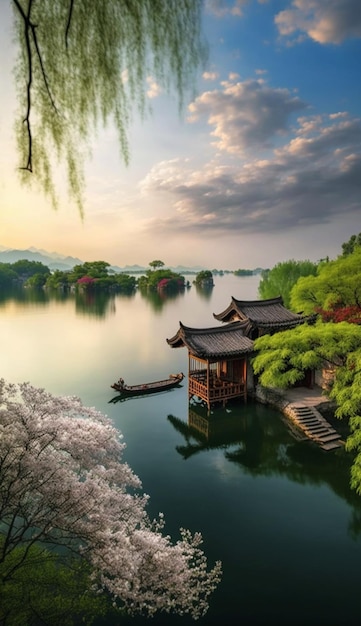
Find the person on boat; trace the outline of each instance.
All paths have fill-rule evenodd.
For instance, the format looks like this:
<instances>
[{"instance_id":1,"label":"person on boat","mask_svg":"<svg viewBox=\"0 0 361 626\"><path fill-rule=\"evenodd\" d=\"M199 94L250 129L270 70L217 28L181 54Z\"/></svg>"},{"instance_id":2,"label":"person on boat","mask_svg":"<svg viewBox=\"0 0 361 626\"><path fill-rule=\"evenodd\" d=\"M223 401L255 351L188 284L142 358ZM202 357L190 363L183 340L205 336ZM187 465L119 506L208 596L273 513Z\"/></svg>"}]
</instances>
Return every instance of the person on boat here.
<instances>
[{"instance_id":1,"label":"person on boat","mask_svg":"<svg viewBox=\"0 0 361 626\"><path fill-rule=\"evenodd\" d=\"M124 379L120 377L118 381L118 383L119 387L123 388L124 386Z\"/></svg>"}]
</instances>

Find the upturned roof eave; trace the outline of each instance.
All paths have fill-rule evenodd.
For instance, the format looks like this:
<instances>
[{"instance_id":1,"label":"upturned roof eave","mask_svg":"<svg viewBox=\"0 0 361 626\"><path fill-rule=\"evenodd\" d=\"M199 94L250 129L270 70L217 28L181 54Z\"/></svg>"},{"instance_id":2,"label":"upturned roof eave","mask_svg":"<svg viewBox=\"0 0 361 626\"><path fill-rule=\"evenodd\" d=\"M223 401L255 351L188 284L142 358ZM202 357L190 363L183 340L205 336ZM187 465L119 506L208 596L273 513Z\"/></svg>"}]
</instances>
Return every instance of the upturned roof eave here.
<instances>
[{"instance_id":1,"label":"upturned roof eave","mask_svg":"<svg viewBox=\"0 0 361 626\"><path fill-rule=\"evenodd\" d=\"M253 352L253 341L243 334L243 330L247 324L235 322L226 326L221 326L198 329L184 326L180 321L180 327L177 333L173 337L166 340L169 345L174 348L182 347L186 347L193 356L203 359L211 359L215 360L223 358L234 358ZM220 336L224 337L226 342L233 342L233 346L229 346L230 350L225 346L221 349L212 349L212 342L214 347L214 336ZM203 345L197 345L197 337L205 343L209 342L209 349ZM234 347L235 340L239 344L235 349ZM237 333L237 337L231 337Z\"/></svg>"},{"instance_id":2,"label":"upturned roof eave","mask_svg":"<svg viewBox=\"0 0 361 626\"><path fill-rule=\"evenodd\" d=\"M192 350L189 350L189 354L195 358L200 359L204 361L216 361L236 359L240 358L253 353L253 347L248 350L238 350L234 352L222 352L210 353L200 352Z\"/></svg>"}]
</instances>

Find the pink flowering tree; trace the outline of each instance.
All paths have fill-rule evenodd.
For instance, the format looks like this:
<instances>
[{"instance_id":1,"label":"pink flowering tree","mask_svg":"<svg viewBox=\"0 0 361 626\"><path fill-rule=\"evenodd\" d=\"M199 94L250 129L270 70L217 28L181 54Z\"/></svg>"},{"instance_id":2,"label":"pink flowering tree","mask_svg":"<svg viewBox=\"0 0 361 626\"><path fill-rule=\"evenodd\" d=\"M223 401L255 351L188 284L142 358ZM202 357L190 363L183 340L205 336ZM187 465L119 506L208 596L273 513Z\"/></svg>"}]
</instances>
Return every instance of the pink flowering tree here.
<instances>
[{"instance_id":1,"label":"pink flowering tree","mask_svg":"<svg viewBox=\"0 0 361 626\"><path fill-rule=\"evenodd\" d=\"M0 380L0 516L2 539L0 545L0 571L3 583L17 570L26 566L27 557L35 546L65 547L69 553L75 553L91 567L93 589L106 591L119 606L132 613L141 612L152 616L157 611L189 613L196 619L207 612L209 596L220 580L221 570L220 562L208 571L205 555L200 547L202 540L200 534L181 529L179 540L175 543L163 533L164 523L162 515L155 521L150 520L146 512L148 497L141 493L141 481L122 460L124 444L110 420L93 408L86 408L77 397L56 397L27 383L16 385Z\"/></svg>"}]
</instances>

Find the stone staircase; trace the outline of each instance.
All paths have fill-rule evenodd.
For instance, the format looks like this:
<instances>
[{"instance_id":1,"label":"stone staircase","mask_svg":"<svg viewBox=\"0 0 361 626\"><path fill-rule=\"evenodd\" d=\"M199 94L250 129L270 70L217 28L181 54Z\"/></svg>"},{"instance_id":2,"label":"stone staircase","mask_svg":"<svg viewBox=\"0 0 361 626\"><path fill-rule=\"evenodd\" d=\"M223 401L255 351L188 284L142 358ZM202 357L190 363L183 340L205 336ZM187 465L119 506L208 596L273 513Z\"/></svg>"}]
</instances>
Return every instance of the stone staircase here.
<instances>
[{"instance_id":1,"label":"stone staircase","mask_svg":"<svg viewBox=\"0 0 361 626\"><path fill-rule=\"evenodd\" d=\"M285 412L292 421L304 434L308 438L312 440L325 450L330 450L341 447L344 445L340 435L327 421L315 407L299 403L289 403Z\"/></svg>"}]
</instances>

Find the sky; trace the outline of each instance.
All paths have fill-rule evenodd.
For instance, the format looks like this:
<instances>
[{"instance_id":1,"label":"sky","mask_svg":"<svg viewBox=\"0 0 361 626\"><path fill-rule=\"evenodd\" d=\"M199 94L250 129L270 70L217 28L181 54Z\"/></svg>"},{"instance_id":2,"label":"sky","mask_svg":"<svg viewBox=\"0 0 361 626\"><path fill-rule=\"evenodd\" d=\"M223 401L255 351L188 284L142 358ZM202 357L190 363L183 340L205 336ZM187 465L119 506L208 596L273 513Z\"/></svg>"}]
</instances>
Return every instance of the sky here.
<instances>
[{"instance_id":1,"label":"sky","mask_svg":"<svg viewBox=\"0 0 361 626\"><path fill-rule=\"evenodd\" d=\"M122 267L135 264L146 265L156 258L171 266L181 265L223 269L269 267L290 259L315 261L340 254L342 243L361 231L361 0L205 0L203 28L209 47L208 62L196 85L196 94L180 115L175 94L166 95L150 76L148 96L153 111L144 121L135 116L129 132L131 159L127 168L120 157L115 131L111 126L99 131L92 144L93 155L86 165L85 219L63 192L56 211L39 191L20 187L17 172L18 163L12 127L16 109L12 72L15 55L11 35L10 2L0 2L0 141L0 247L22 249L33 247L86 260L103 260Z\"/></svg>"}]
</instances>

